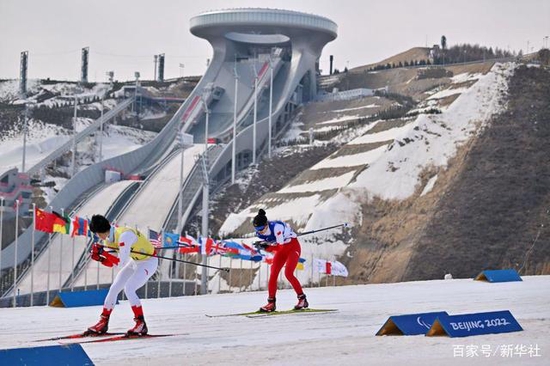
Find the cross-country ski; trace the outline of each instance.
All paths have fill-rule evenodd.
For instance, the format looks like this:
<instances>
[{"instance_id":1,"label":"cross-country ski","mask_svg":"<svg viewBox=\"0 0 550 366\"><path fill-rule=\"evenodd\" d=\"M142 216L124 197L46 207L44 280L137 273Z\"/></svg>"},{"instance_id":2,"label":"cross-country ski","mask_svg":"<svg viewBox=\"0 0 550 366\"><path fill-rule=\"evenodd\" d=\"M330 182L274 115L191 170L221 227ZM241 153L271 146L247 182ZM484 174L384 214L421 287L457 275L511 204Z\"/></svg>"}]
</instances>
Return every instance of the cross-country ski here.
<instances>
[{"instance_id":1,"label":"cross-country ski","mask_svg":"<svg viewBox=\"0 0 550 366\"><path fill-rule=\"evenodd\" d=\"M101 334L97 334L89 331L84 331L86 332L68 335L64 336L60 336L42 339L36 340L33 342L41 342L61 340L70 339L94 338L100 337L104 337L122 335L126 333L122 332L109 332Z\"/></svg>"},{"instance_id":2,"label":"cross-country ski","mask_svg":"<svg viewBox=\"0 0 550 366\"><path fill-rule=\"evenodd\" d=\"M269 312L257 311L241 313L219 314L204 314L210 318L233 317L238 316L253 317L272 316L279 315L302 314L320 313L329 312L335 312L339 310L335 309L319 309L305 308L307 309L295 310L294 309L283 311L277 311Z\"/></svg>"},{"instance_id":3,"label":"cross-country ski","mask_svg":"<svg viewBox=\"0 0 550 366\"><path fill-rule=\"evenodd\" d=\"M119 335L104 337L100 337L97 339L85 339L81 341L71 342L69 343L77 343L81 344L88 343L101 343L122 341L129 340L141 340L155 338L169 337L187 335L185 334L156 334L134 335L123 334ZM66 342L60 341L59 344L67 344Z\"/></svg>"}]
</instances>

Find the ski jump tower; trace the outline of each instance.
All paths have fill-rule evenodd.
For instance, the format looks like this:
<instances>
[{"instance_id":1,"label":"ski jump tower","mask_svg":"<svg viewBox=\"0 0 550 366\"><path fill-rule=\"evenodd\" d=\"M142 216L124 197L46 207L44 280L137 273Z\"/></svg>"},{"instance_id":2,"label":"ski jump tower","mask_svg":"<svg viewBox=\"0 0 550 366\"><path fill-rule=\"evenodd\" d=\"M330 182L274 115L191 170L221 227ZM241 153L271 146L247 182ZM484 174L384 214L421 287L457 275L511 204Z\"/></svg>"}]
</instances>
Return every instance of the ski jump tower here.
<instances>
[{"instance_id":1,"label":"ski jump tower","mask_svg":"<svg viewBox=\"0 0 550 366\"><path fill-rule=\"evenodd\" d=\"M337 25L332 21L324 17L293 11L273 9L241 8L205 12L190 19L190 29L191 33L208 41L213 48L213 57L208 69L196 90L199 94L204 94L201 89L213 88L225 92L212 105L211 125L208 133L209 137L219 137L226 132L231 122L233 110L237 110L239 124L244 127L250 125L254 95L257 99L259 120L267 115L267 98L272 91L272 117L279 117L290 100L296 105L314 98L317 92L318 61L324 46L337 37ZM187 129L196 137L201 134L200 122L198 118L195 122L197 129ZM235 77L238 81L238 92L235 96ZM256 96L254 92L254 84L258 83Z\"/></svg>"}]
</instances>

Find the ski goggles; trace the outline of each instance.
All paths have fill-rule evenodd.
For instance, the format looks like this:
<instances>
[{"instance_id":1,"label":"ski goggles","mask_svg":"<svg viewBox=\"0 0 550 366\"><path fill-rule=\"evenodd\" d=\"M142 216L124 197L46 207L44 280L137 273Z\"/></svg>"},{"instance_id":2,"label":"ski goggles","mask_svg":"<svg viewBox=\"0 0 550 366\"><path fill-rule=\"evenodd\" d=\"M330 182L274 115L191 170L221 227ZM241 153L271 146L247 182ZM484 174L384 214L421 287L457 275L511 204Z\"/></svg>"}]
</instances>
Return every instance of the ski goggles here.
<instances>
[{"instance_id":1,"label":"ski goggles","mask_svg":"<svg viewBox=\"0 0 550 366\"><path fill-rule=\"evenodd\" d=\"M264 230L266 227L266 225L262 225L264 226L255 226L255 230L256 232L260 232Z\"/></svg>"}]
</instances>

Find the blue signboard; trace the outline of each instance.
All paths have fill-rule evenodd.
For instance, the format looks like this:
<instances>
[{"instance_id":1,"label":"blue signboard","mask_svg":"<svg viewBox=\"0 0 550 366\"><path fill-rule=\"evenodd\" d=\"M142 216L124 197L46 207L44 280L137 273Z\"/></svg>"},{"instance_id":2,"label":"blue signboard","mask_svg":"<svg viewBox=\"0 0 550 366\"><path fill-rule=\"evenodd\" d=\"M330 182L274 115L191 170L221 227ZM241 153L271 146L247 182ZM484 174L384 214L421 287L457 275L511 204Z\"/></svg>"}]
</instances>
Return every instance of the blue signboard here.
<instances>
[{"instance_id":1,"label":"blue signboard","mask_svg":"<svg viewBox=\"0 0 550 366\"><path fill-rule=\"evenodd\" d=\"M504 269L502 270L486 270L482 271L479 275L475 277L475 280L491 282L502 282L523 281L515 269Z\"/></svg>"},{"instance_id":2,"label":"blue signboard","mask_svg":"<svg viewBox=\"0 0 550 366\"><path fill-rule=\"evenodd\" d=\"M457 315L450 316L448 315L439 316L434 322L431 328L426 334L426 336L438 336L463 337L477 335L522 331L522 328L509 310L502 311Z\"/></svg>"},{"instance_id":3,"label":"blue signboard","mask_svg":"<svg viewBox=\"0 0 550 366\"><path fill-rule=\"evenodd\" d=\"M50 306L57 307L78 307L82 306L103 305L108 292L108 289L101 289L99 290L78 291L72 292L61 292L54 298L50 304Z\"/></svg>"},{"instance_id":4,"label":"blue signboard","mask_svg":"<svg viewBox=\"0 0 550 366\"><path fill-rule=\"evenodd\" d=\"M49 346L0 350L0 359L3 365L42 366L75 365L88 365L93 366L94 364L85 352L80 344L72 344L60 346Z\"/></svg>"},{"instance_id":5,"label":"blue signboard","mask_svg":"<svg viewBox=\"0 0 550 366\"><path fill-rule=\"evenodd\" d=\"M447 316L448 314L444 312L436 312L411 314L392 316L388 319L376 334L377 336L388 335L416 335L425 334L431 327L433 323L438 316Z\"/></svg>"}]
</instances>

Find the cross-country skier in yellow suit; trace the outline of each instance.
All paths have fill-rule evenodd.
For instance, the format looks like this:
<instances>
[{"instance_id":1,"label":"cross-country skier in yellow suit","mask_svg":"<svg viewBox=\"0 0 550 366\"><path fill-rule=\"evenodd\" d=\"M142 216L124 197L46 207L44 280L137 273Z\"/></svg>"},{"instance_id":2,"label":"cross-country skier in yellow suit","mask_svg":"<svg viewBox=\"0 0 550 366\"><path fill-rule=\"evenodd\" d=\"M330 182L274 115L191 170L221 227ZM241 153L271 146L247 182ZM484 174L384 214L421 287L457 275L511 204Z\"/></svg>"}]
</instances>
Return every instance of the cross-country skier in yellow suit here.
<instances>
[{"instance_id":1,"label":"cross-country skier in yellow suit","mask_svg":"<svg viewBox=\"0 0 550 366\"><path fill-rule=\"evenodd\" d=\"M121 268L113 282L106 297L100 319L98 323L88 328L89 333L103 334L107 332L110 315L115 305L119 293L124 290L134 314L135 326L128 331L127 335L145 335L148 331L144 318L141 302L136 293L156 271L158 264L158 259L155 255L155 249L146 237L137 230L129 227L112 227L107 219L100 215L94 215L89 226L91 231L99 236L103 241L103 245L96 243L92 244L91 258L109 267L117 266ZM108 252L109 248L118 252L118 257Z\"/></svg>"}]
</instances>

